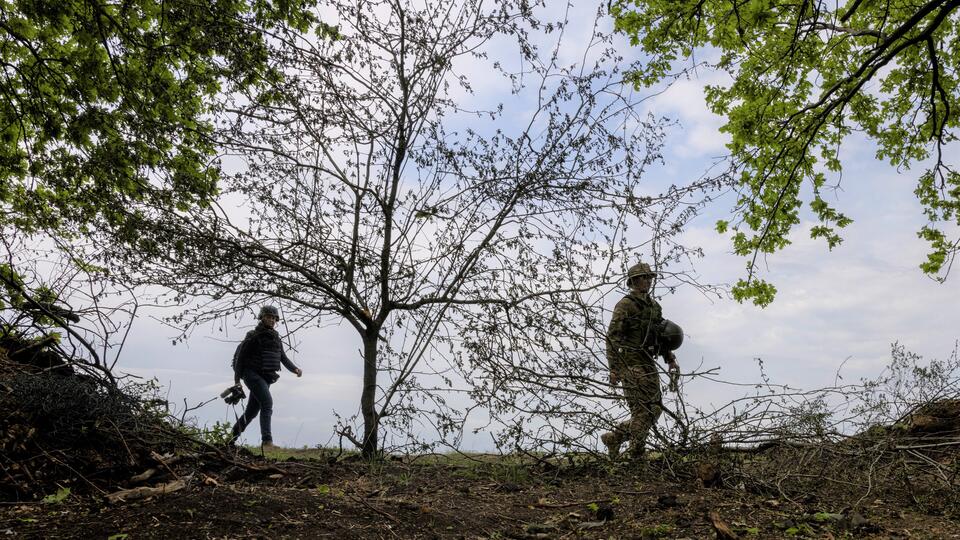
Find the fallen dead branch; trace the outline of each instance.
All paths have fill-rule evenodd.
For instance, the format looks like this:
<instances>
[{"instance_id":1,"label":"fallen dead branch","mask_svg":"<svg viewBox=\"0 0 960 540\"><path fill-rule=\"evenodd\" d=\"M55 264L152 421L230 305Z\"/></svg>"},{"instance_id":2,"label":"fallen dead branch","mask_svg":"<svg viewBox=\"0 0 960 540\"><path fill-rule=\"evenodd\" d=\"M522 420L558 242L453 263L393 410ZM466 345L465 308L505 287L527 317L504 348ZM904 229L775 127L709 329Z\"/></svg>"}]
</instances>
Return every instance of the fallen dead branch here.
<instances>
[{"instance_id":1,"label":"fallen dead branch","mask_svg":"<svg viewBox=\"0 0 960 540\"><path fill-rule=\"evenodd\" d=\"M171 454L161 455L155 452L151 451L150 456L155 461L175 478L180 478L170 467L186 459L196 459L201 455L196 453L180 454L175 455ZM129 479L130 483L135 484L142 483L148 480L157 474L161 470L157 467L152 467L139 474L134 476Z\"/></svg>"},{"instance_id":2,"label":"fallen dead branch","mask_svg":"<svg viewBox=\"0 0 960 540\"><path fill-rule=\"evenodd\" d=\"M187 479L180 479L154 487L148 487L146 486L122 490L106 495L106 499L111 503L127 502L134 500L157 496L161 496L181 490L187 486Z\"/></svg>"},{"instance_id":3,"label":"fallen dead branch","mask_svg":"<svg viewBox=\"0 0 960 540\"><path fill-rule=\"evenodd\" d=\"M739 537L731 528L720 516L716 510L713 510L708 513L708 518L717 535L718 540L737 540Z\"/></svg>"},{"instance_id":4,"label":"fallen dead branch","mask_svg":"<svg viewBox=\"0 0 960 540\"><path fill-rule=\"evenodd\" d=\"M392 522L398 525L402 524L397 518L383 510L379 509L372 505L362 498L351 494L347 494L351 499L362 504L362 505L386 518Z\"/></svg>"}]
</instances>

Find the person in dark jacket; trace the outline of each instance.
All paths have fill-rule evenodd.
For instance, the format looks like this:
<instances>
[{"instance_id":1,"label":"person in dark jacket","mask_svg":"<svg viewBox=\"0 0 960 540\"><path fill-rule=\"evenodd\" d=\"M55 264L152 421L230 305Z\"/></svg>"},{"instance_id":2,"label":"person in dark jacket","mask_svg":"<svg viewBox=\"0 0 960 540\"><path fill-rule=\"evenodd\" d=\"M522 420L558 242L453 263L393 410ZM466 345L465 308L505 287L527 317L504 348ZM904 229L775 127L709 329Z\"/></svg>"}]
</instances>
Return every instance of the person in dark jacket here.
<instances>
[{"instance_id":1,"label":"person in dark jacket","mask_svg":"<svg viewBox=\"0 0 960 540\"><path fill-rule=\"evenodd\" d=\"M279 319L279 313L276 307L267 305L260 309L258 326L249 332L236 350L233 361L234 383L239 386L241 378L250 391L250 398L244 412L232 429L232 441L236 441L250 422L259 414L263 450L272 449L271 419L273 410L273 402L269 386L278 380L281 365L299 377L302 377L302 370L291 362L285 353L279 334L274 328Z\"/></svg>"}]
</instances>

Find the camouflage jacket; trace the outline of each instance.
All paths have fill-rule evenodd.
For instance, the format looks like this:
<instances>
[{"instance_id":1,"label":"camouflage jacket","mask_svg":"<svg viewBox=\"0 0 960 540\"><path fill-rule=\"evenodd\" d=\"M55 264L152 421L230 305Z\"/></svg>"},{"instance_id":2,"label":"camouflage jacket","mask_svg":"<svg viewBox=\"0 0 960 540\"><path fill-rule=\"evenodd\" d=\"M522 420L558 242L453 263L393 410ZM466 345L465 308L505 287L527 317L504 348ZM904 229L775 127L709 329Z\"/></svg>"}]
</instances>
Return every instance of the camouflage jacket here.
<instances>
[{"instance_id":1,"label":"camouflage jacket","mask_svg":"<svg viewBox=\"0 0 960 540\"><path fill-rule=\"evenodd\" d=\"M657 301L647 294L638 294L631 292L620 300L614 309L606 339L609 368L614 372L621 371L623 367L653 362L656 354L655 345L656 341L655 328L663 320L661 307Z\"/></svg>"}]
</instances>

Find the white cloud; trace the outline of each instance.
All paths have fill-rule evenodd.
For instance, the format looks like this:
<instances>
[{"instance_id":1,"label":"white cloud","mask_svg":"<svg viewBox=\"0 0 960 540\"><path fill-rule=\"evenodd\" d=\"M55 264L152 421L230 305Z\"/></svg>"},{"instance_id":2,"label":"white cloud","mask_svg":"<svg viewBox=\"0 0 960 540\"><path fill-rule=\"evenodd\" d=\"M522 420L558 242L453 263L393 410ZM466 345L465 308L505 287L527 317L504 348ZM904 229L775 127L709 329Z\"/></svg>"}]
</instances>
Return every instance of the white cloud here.
<instances>
[{"instance_id":1,"label":"white cloud","mask_svg":"<svg viewBox=\"0 0 960 540\"><path fill-rule=\"evenodd\" d=\"M721 73L703 70L695 77L681 79L675 82L662 93L651 100L648 106L648 111L657 116L666 116L679 120L681 132L678 136L681 142L668 144L668 150L678 158L697 158L702 159L714 156L723 155L727 152L725 145L729 140L729 135L718 132L724 121L722 117L714 114L707 106L703 91L705 86L726 83L727 76Z\"/></svg>"}]
</instances>

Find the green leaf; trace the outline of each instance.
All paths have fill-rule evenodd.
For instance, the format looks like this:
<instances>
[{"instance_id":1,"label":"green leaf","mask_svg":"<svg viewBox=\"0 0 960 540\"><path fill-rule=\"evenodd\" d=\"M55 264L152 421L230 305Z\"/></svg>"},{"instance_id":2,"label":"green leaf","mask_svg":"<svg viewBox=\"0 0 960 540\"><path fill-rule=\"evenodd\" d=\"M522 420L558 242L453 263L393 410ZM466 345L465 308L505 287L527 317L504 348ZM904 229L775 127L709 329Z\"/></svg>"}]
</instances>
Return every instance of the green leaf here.
<instances>
[{"instance_id":1,"label":"green leaf","mask_svg":"<svg viewBox=\"0 0 960 540\"><path fill-rule=\"evenodd\" d=\"M761 280L754 279L750 280L741 279L731 290L735 300L742 303L747 300L751 300L756 305L760 307L766 307L772 302L776 294L777 289L773 285Z\"/></svg>"},{"instance_id":2,"label":"green leaf","mask_svg":"<svg viewBox=\"0 0 960 540\"><path fill-rule=\"evenodd\" d=\"M778 251L789 245L788 235L802 221L800 211L806 202L817 221L811 236L823 239L831 249L842 242L839 231L853 221L820 197L833 182L870 182L871 178L842 177L841 147L852 133L862 133L878 146L877 156L904 170L929 158L930 166L920 174L915 192L931 229L951 232L943 238L921 230L930 245L930 254L920 268L929 275L945 272L960 249L960 174L946 158L960 133L960 56L955 45L960 39L957 6L941 2L916 4L903 0L834 3L755 0L733 3L728 0L617 0L610 8L616 30L627 35L632 46L639 47L648 61L626 79L641 87L675 81L678 71L696 64L700 71L703 57L718 57L711 66L730 82L705 87L704 94L709 109L726 119L720 130L730 135L731 180L738 196L733 210L737 232L732 238L735 254L749 258ZM773 288L755 285L740 283L734 294L766 303L772 300ZM728 231L729 223L720 220L715 227L720 235ZM805 185L813 185L812 195L800 188ZM824 31L824 21L831 21L831 31ZM918 36L929 36L921 45Z\"/></svg>"},{"instance_id":3,"label":"green leaf","mask_svg":"<svg viewBox=\"0 0 960 540\"><path fill-rule=\"evenodd\" d=\"M43 498L41 502L45 504L58 504L62 502L68 498L71 492L71 489L66 487L62 487L54 494L48 495Z\"/></svg>"}]
</instances>

